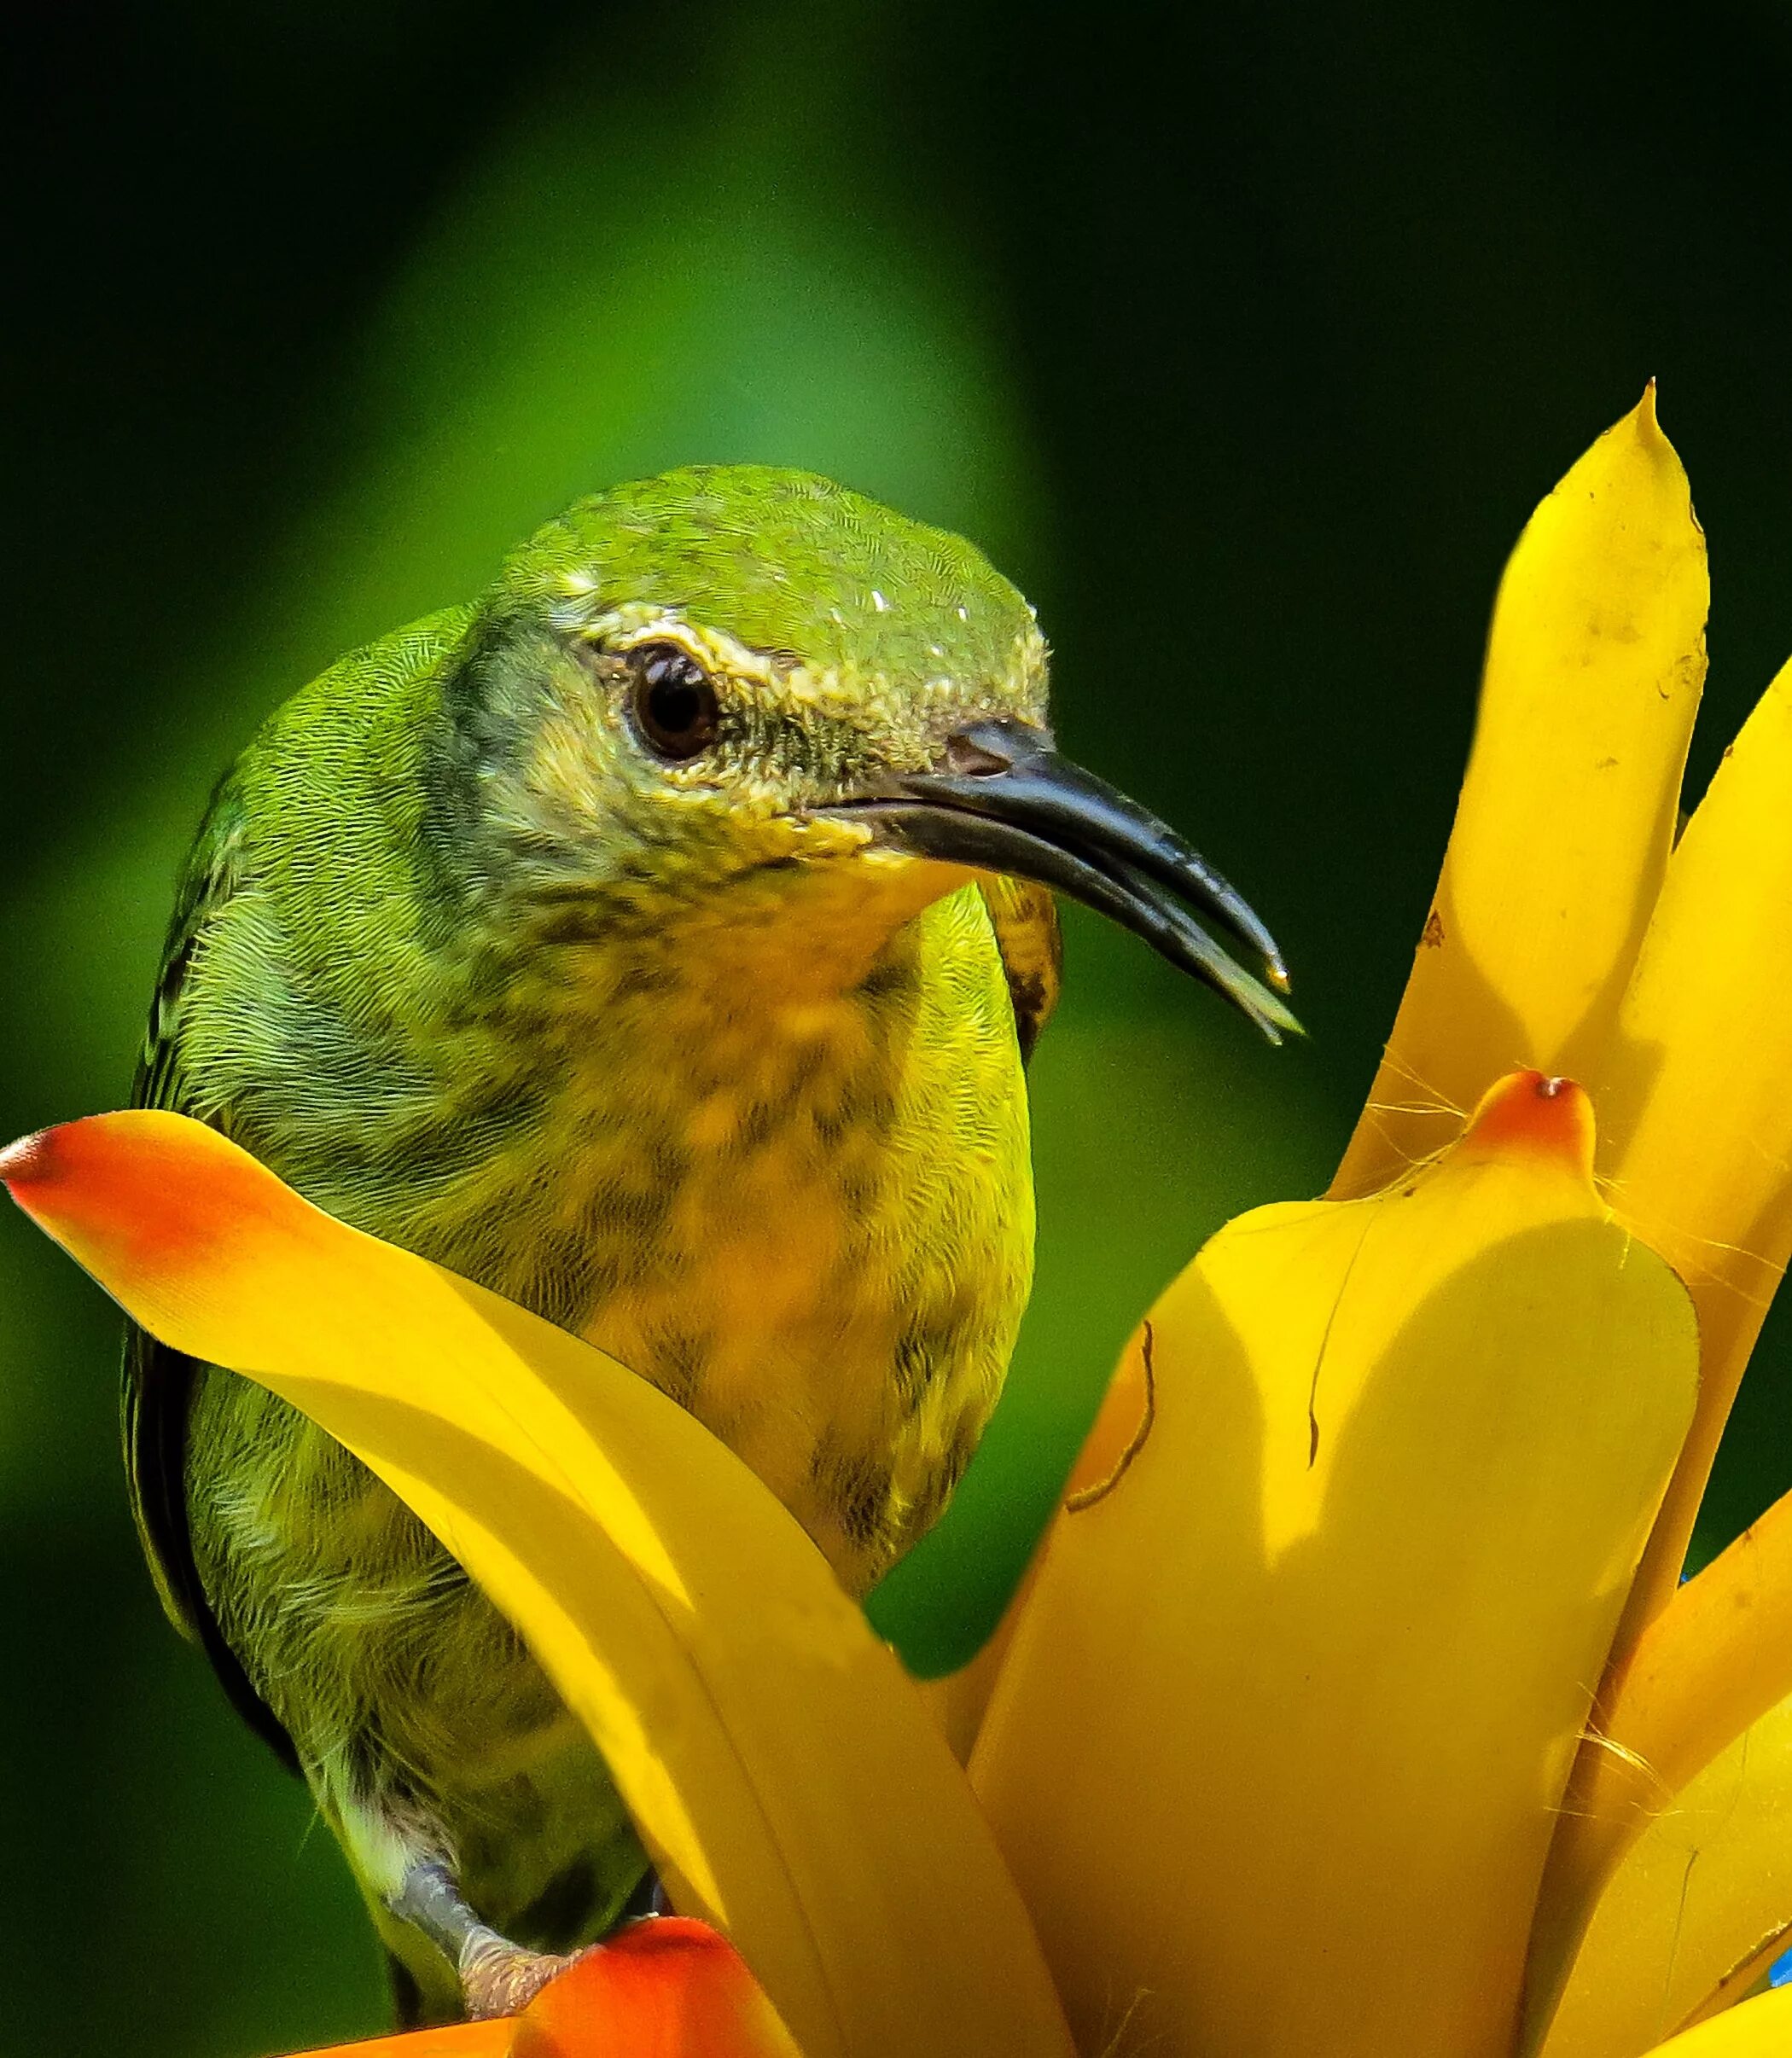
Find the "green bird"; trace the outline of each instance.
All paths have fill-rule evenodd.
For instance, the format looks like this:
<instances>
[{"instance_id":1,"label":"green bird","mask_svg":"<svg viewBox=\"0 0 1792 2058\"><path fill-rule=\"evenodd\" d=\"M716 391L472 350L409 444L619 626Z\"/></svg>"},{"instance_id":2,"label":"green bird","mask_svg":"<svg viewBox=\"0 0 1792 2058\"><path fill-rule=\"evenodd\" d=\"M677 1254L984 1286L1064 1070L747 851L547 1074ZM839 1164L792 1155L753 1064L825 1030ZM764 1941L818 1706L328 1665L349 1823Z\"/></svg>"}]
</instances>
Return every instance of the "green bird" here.
<instances>
[{"instance_id":1,"label":"green bird","mask_svg":"<svg viewBox=\"0 0 1792 2058\"><path fill-rule=\"evenodd\" d=\"M1231 997L1272 1038L1292 1026L1276 946L1241 898L1168 828L1055 752L1047 724L1046 650L1031 608L974 547L808 474L744 466L689 468L582 501L514 553L487 593L349 654L278 709L218 787L184 873L135 1096L214 1125L330 1213L466 1275L598 1346L695 1414L798 1517L849 1592L859 1596L939 1515L996 1404L1031 1284L1033 1218L1023 1061L1056 997L1056 892L1097 908ZM344 1850L388 1950L405 2020L515 2008L561 1959L651 1903L648 1861L595 1748L507 1625L399 1500L305 1418L252 1383L133 1334L126 1346L124 1433L136 1513L165 1603L252 1722L303 1776ZM1265 964L1261 984L1196 922L1215 917Z\"/></svg>"}]
</instances>

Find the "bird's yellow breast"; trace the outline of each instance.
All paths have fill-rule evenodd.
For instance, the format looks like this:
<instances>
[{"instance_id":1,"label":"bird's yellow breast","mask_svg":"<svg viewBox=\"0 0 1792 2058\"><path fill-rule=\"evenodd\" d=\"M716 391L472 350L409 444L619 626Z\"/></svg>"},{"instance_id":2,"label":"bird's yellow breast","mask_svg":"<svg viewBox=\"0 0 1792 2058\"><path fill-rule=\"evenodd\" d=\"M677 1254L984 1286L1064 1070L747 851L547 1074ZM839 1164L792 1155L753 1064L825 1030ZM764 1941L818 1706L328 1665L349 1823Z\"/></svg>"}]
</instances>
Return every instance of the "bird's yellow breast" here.
<instances>
[{"instance_id":1,"label":"bird's yellow breast","mask_svg":"<svg viewBox=\"0 0 1792 2058\"><path fill-rule=\"evenodd\" d=\"M238 1118L237 1131L329 1211L448 1265L597 1344L689 1409L741 1456L807 1527L851 1590L862 1590L934 1520L964 1468L998 1395L1031 1284L1033 1224L1027 1101L1012 1003L986 904L970 880L939 898L939 872L904 859L884 879L861 869L767 889L762 909L742 890L707 931L695 918L661 939L583 939L517 952L502 989L475 1009L438 1009L416 1044L373 1073L356 1049L357 1098L330 1093L314 1034L288 1085L256 1102L285 1111L277 1131ZM243 892L219 916L200 977L229 985L265 954L261 903ZM207 1075L224 1102L248 1106L234 1069L260 1061L259 1049L207 1050Z\"/></svg>"},{"instance_id":2,"label":"bird's yellow breast","mask_svg":"<svg viewBox=\"0 0 1792 2058\"><path fill-rule=\"evenodd\" d=\"M579 1324L582 1333L678 1399L730 1444L804 1523L850 1589L861 1591L932 1520L964 1467L997 1398L1030 1285L1033 1225L1027 1106L1009 994L986 912L974 887L928 905L879 947L862 978L835 991L776 952L752 954L750 1006L718 1013L713 989L663 996L636 1059L571 1073L550 1131L588 1139L586 1164L561 1163L566 1190L598 1195L618 1187L616 1111L666 1172L663 1205L639 1222L641 1263L596 1268L606 1283ZM593 1219L598 1242L618 1234L599 1200Z\"/></svg>"}]
</instances>

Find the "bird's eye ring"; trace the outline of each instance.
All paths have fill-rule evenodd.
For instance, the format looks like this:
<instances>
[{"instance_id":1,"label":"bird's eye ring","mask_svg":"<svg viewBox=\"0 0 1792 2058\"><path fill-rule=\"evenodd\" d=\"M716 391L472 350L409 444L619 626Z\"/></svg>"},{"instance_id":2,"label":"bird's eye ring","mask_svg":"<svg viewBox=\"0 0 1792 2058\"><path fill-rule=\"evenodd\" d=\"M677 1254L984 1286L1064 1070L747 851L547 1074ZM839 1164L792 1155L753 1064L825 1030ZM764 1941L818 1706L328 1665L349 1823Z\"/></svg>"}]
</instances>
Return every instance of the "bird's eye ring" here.
<instances>
[{"instance_id":1,"label":"bird's eye ring","mask_svg":"<svg viewBox=\"0 0 1792 2058\"><path fill-rule=\"evenodd\" d=\"M714 743L719 729L719 707L715 687L702 666L683 648L666 642L639 644L624 654L631 677L630 711L633 724L644 742L658 757L674 762L689 760Z\"/></svg>"}]
</instances>

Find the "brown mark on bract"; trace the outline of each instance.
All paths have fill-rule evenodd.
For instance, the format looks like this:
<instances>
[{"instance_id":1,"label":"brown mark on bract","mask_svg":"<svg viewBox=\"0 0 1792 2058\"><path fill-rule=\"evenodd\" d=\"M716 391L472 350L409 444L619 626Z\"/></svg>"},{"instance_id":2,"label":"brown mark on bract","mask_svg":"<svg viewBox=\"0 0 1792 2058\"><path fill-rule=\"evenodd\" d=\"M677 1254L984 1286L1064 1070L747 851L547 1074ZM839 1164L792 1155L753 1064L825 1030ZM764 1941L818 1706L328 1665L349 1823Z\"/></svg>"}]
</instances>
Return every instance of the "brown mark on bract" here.
<instances>
[{"instance_id":1,"label":"brown mark on bract","mask_svg":"<svg viewBox=\"0 0 1792 2058\"><path fill-rule=\"evenodd\" d=\"M1439 912L1434 906L1429 913L1422 933L1420 942L1423 948L1440 948L1446 940L1446 931Z\"/></svg>"},{"instance_id":2,"label":"brown mark on bract","mask_svg":"<svg viewBox=\"0 0 1792 2058\"><path fill-rule=\"evenodd\" d=\"M1140 1354L1144 1385L1144 1405L1137 1427L1108 1478L1066 1497L1064 1506L1067 1513L1081 1512L1097 1504L1114 1490L1144 1445L1154 1427L1155 1409L1155 1366L1154 1363L1155 1332L1149 1318L1142 1325Z\"/></svg>"}]
</instances>

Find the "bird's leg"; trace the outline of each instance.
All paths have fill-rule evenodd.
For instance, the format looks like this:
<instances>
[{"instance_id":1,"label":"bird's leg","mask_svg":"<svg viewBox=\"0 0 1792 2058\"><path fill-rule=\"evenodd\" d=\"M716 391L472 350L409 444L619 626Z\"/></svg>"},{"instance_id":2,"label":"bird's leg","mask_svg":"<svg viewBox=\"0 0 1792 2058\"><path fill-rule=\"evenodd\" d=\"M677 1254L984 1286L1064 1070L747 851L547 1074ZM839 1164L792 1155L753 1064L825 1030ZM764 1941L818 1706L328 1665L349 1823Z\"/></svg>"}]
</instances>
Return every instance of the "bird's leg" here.
<instances>
[{"instance_id":1,"label":"bird's leg","mask_svg":"<svg viewBox=\"0 0 1792 2058\"><path fill-rule=\"evenodd\" d=\"M413 1862L389 1904L393 1913L432 1940L456 1966L468 2016L474 2020L513 2014L522 2009L547 1982L573 1962L573 1956L537 1952L513 1943L480 1921L462 1897L449 1869L437 1859Z\"/></svg>"}]
</instances>

